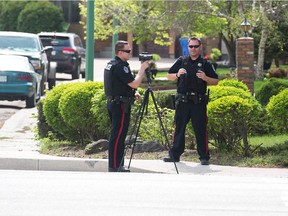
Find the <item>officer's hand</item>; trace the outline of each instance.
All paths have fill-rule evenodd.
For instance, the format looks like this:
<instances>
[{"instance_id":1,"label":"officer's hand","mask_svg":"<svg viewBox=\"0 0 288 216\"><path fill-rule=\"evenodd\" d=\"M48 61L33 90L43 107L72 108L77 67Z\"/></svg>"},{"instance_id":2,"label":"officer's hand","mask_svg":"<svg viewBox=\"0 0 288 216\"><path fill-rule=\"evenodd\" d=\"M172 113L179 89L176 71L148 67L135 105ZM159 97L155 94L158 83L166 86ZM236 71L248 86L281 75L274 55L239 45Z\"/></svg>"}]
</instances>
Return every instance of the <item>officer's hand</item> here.
<instances>
[{"instance_id":1,"label":"officer's hand","mask_svg":"<svg viewBox=\"0 0 288 216\"><path fill-rule=\"evenodd\" d=\"M141 96L139 92L137 90L135 93L135 98L138 103L141 99Z\"/></svg>"},{"instance_id":2,"label":"officer's hand","mask_svg":"<svg viewBox=\"0 0 288 216\"><path fill-rule=\"evenodd\" d=\"M203 71L199 70L198 70L196 74L197 77L205 81L206 81L207 76L206 75Z\"/></svg>"},{"instance_id":3,"label":"officer's hand","mask_svg":"<svg viewBox=\"0 0 288 216\"><path fill-rule=\"evenodd\" d=\"M180 76L187 73L186 69L182 68L181 68L178 70L177 77L181 77Z\"/></svg>"},{"instance_id":4,"label":"officer's hand","mask_svg":"<svg viewBox=\"0 0 288 216\"><path fill-rule=\"evenodd\" d=\"M141 68L140 71L141 69L145 71L148 67L149 67L150 63L148 60L141 63Z\"/></svg>"}]
</instances>

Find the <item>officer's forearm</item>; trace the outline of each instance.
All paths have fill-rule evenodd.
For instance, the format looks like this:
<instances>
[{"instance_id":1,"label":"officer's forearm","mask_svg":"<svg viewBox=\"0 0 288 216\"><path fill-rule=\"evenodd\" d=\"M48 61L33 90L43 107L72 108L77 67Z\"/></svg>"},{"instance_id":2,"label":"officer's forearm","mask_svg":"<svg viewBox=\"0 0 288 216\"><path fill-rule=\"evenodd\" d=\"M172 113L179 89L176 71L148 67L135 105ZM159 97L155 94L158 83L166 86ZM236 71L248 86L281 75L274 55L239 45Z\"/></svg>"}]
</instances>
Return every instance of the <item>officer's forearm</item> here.
<instances>
[{"instance_id":1,"label":"officer's forearm","mask_svg":"<svg viewBox=\"0 0 288 216\"><path fill-rule=\"evenodd\" d=\"M133 81L127 85L131 86L130 87L135 89L139 87L143 79L145 72L145 70L141 70L140 68L140 70L137 74L134 80L135 81Z\"/></svg>"},{"instance_id":2,"label":"officer's forearm","mask_svg":"<svg viewBox=\"0 0 288 216\"><path fill-rule=\"evenodd\" d=\"M172 81L177 79L178 77L177 78L177 73L168 73L167 76L168 81L169 80L173 80Z\"/></svg>"},{"instance_id":3,"label":"officer's forearm","mask_svg":"<svg viewBox=\"0 0 288 216\"><path fill-rule=\"evenodd\" d=\"M204 82L205 80L207 84L210 85L217 85L219 80L217 79L206 76Z\"/></svg>"}]
</instances>

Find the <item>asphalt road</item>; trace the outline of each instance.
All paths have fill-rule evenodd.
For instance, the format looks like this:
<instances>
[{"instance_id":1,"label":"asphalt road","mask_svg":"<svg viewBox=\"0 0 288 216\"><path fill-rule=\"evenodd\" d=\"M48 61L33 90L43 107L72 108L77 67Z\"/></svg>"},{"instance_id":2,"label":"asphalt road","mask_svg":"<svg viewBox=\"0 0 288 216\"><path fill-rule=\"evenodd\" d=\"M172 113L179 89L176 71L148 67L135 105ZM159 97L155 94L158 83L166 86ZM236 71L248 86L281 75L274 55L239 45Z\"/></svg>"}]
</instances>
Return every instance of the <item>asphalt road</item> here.
<instances>
[{"instance_id":1,"label":"asphalt road","mask_svg":"<svg viewBox=\"0 0 288 216\"><path fill-rule=\"evenodd\" d=\"M234 176L217 176L162 174L124 173L63 172L37 171L6 171L0 170L0 215L11 216L87 216L94 215L109 216L113 215L122 216L187 216L200 215L211 216L288 216L288 183L287 178L238 177Z\"/></svg>"}]
</instances>

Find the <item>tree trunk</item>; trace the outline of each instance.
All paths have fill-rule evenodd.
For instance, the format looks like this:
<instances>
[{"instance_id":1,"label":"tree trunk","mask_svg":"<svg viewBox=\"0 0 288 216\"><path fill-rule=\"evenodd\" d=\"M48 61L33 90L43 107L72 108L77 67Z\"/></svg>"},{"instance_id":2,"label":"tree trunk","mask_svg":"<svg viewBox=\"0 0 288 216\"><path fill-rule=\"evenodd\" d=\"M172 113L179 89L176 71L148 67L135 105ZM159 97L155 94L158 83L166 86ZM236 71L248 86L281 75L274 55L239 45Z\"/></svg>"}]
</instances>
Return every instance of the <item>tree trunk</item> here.
<instances>
[{"instance_id":1,"label":"tree trunk","mask_svg":"<svg viewBox=\"0 0 288 216\"><path fill-rule=\"evenodd\" d=\"M228 38L231 40L229 40L224 36L222 36L222 38L227 48L229 59L229 63L227 64L231 67L235 67L236 65L236 53L235 40L232 39L234 38Z\"/></svg>"},{"instance_id":2,"label":"tree trunk","mask_svg":"<svg viewBox=\"0 0 288 216\"><path fill-rule=\"evenodd\" d=\"M264 27L261 32L261 37L259 45L258 56L257 64L256 75L256 79L259 80L263 80L264 76L263 75L264 56L265 56L265 46L267 39L267 32L265 28L266 27Z\"/></svg>"}]
</instances>

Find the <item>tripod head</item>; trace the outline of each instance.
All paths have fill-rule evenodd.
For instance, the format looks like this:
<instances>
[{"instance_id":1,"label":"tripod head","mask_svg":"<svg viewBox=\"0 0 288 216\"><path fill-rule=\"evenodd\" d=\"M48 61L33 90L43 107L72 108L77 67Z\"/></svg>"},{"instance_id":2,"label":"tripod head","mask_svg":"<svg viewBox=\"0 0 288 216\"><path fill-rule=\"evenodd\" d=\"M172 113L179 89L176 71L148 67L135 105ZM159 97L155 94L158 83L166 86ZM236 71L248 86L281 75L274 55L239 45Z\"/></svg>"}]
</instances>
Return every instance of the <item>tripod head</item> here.
<instances>
[{"instance_id":1,"label":"tripod head","mask_svg":"<svg viewBox=\"0 0 288 216\"><path fill-rule=\"evenodd\" d=\"M158 71L157 69L151 69L151 66L149 66L145 71L146 76L148 84L150 85L152 83L152 79L155 79L156 76Z\"/></svg>"}]
</instances>

